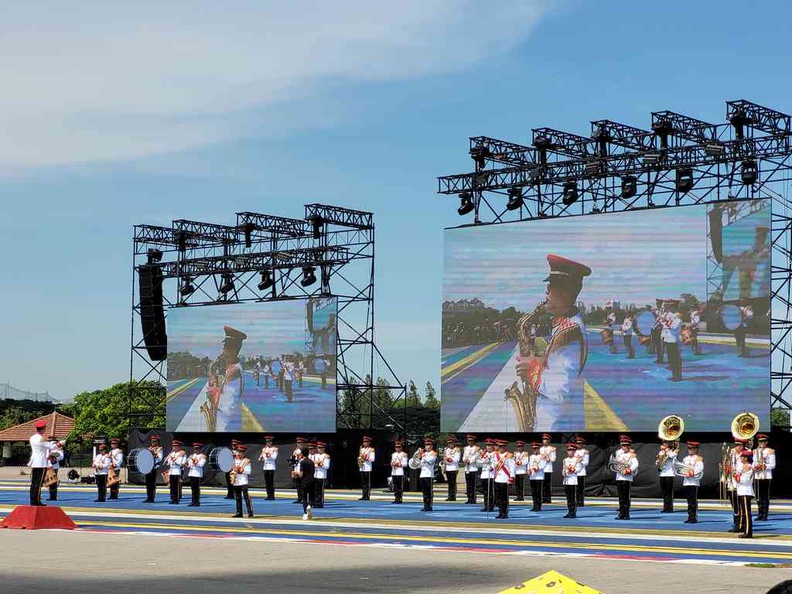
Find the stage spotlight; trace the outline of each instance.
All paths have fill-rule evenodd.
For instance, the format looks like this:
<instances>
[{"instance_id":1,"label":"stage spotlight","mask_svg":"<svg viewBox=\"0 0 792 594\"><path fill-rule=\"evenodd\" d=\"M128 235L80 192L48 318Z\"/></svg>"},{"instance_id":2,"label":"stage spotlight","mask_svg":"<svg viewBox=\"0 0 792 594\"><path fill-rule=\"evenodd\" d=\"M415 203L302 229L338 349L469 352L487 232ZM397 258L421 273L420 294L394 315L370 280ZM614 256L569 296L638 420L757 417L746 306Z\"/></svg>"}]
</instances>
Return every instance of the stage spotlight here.
<instances>
[{"instance_id":1,"label":"stage spotlight","mask_svg":"<svg viewBox=\"0 0 792 594\"><path fill-rule=\"evenodd\" d=\"M486 160L492 154L487 146L478 146L470 149L470 157L474 160L477 170L482 169L486 166Z\"/></svg>"},{"instance_id":2,"label":"stage spotlight","mask_svg":"<svg viewBox=\"0 0 792 594\"><path fill-rule=\"evenodd\" d=\"M312 226L312 235L313 239L321 239L322 229L324 223L323 219L318 215L313 215L308 219Z\"/></svg>"},{"instance_id":3,"label":"stage spotlight","mask_svg":"<svg viewBox=\"0 0 792 594\"><path fill-rule=\"evenodd\" d=\"M229 273L224 273L222 276L223 281L219 288L219 292L224 295L234 290L235 287L233 274Z\"/></svg>"},{"instance_id":4,"label":"stage spotlight","mask_svg":"<svg viewBox=\"0 0 792 594\"><path fill-rule=\"evenodd\" d=\"M718 158L722 156L725 150L725 146L718 142L710 142L705 144L705 153L707 156L714 157Z\"/></svg>"},{"instance_id":5,"label":"stage spotlight","mask_svg":"<svg viewBox=\"0 0 792 594\"><path fill-rule=\"evenodd\" d=\"M577 201L578 197L578 191L576 182L570 182L565 183L563 187L563 196L562 200L563 204L568 206L572 204Z\"/></svg>"},{"instance_id":6,"label":"stage spotlight","mask_svg":"<svg viewBox=\"0 0 792 594\"><path fill-rule=\"evenodd\" d=\"M694 186L693 170L689 168L676 169L676 188L678 192L685 193L689 192Z\"/></svg>"},{"instance_id":7,"label":"stage spotlight","mask_svg":"<svg viewBox=\"0 0 792 594\"><path fill-rule=\"evenodd\" d=\"M256 224L249 222L242 225L242 230L244 234L244 244L246 248L252 248L252 233L256 228Z\"/></svg>"},{"instance_id":8,"label":"stage spotlight","mask_svg":"<svg viewBox=\"0 0 792 594\"><path fill-rule=\"evenodd\" d=\"M147 264L153 264L161 261L163 254L161 250L154 248L149 248L147 252Z\"/></svg>"},{"instance_id":9,"label":"stage spotlight","mask_svg":"<svg viewBox=\"0 0 792 594\"><path fill-rule=\"evenodd\" d=\"M472 196L469 192L463 192L459 194L460 200L460 206L458 209L458 214L462 216L466 215L473 211L475 207L473 203Z\"/></svg>"},{"instance_id":10,"label":"stage spotlight","mask_svg":"<svg viewBox=\"0 0 792 594\"><path fill-rule=\"evenodd\" d=\"M260 291L264 291L271 287L274 282L272 278L271 274L269 270L263 270L260 272L261 276L261 281L257 286Z\"/></svg>"},{"instance_id":11,"label":"stage spotlight","mask_svg":"<svg viewBox=\"0 0 792 594\"><path fill-rule=\"evenodd\" d=\"M628 199L634 197L637 193L637 177L628 175L621 178L621 197Z\"/></svg>"},{"instance_id":12,"label":"stage spotlight","mask_svg":"<svg viewBox=\"0 0 792 594\"><path fill-rule=\"evenodd\" d=\"M660 163L662 157L661 153L646 153L643 157L643 164L646 166L654 166Z\"/></svg>"},{"instance_id":13,"label":"stage spotlight","mask_svg":"<svg viewBox=\"0 0 792 594\"><path fill-rule=\"evenodd\" d=\"M524 200L522 190L521 188L512 188L508 190L509 199L506 206L507 210L511 211L516 210L520 208L524 205Z\"/></svg>"},{"instance_id":14,"label":"stage spotlight","mask_svg":"<svg viewBox=\"0 0 792 594\"><path fill-rule=\"evenodd\" d=\"M584 171L585 175L590 176L594 176L599 174L601 170L601 163L598 161L588 161L584 167Z\"/></svg>"},{"instance_id":15,"label":"stage spotlight","mask_svg":"<svg viewBox=\"0 0 792 594\"><path fill-rule=\"evenodd\" d=\"M754 184L758 179L758 167L756 161L750 160L742 161L741 170L741 179L743 184L748 185Z\"/></svg>"},{"instance_id":16,"label":"stage spotlight","mask_svg":"<svg viewBox=\"0 0 792 594\"><path fill-rule=\"evenodd\" d=\"M195 292L196 288L192 283L192 279L189 277L185 277L184 281L179 291L182 297L186 297L190 295Z\"/></svg>"},{"instance_id":17,"label":"stage spotlight","mask_svg":"<svg viewBox=\"0 0 792 594\"><path fill-rule=\"evenodd\" d=\"M300 282L301 286L306 287L311 285L315 283L317 279L315 275L315 267L311 266L304 266L302 269L303 273L303 277Z\"/></svg>"}]
</instances>

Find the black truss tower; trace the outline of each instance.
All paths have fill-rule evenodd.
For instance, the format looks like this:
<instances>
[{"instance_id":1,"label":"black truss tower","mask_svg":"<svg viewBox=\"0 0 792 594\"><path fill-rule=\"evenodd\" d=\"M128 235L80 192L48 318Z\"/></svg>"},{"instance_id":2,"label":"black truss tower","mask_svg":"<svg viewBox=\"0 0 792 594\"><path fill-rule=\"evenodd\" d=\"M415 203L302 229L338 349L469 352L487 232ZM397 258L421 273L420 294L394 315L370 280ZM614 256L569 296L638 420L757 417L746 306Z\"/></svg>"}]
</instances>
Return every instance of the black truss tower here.
<instances>
[{"instance_id":1,"label":"black truss tower","mask_svg":"<svg viewBox=\"0 0 792 594\"><path fill-rule=\"evenodd\" d=\"M530 146L483 136L470 137L469 151L474 163L474 172L440 177L438 192L472 202L473 224L489 224L509 221L679 206L718 201L731 202L748 198L766 198L772 200L771 343L771 407L792 409L792 399L787 391L792 383L792 223L792 119L789 115L742 99L726 103L726 123L714 124L670 111L652 112L648 131L606 119L592 121L589 137L546 128L533 129Z\"/></svg>"},{"instance_id":2,"label":"black truss tower","mask_svg":"<svg viewBox=\"0 0 792 594\"><path fill-rule=\"evenodd\" d=\"M128 414L131 427L164 427L166 399L166 363L149 359L141 330L141 301L137 286L139 268L153 264L162 271L165 314L171 307L195 307L232 303L301 299L318 296L336 297L338 301L337 330L337 428L384 429L404 433L406 426L406 387L401 383L375 343L374 290L374 225L372 213L319 204L309 204L304 206L304 218L296 219L251 212L237 212L234 226L176 219L171 226L135 225L133 241L132 323ZM318 282L305 288L301 283L305 268L317 272ZM269 287L262 282L266 277L271 283Z\"/></svg>"}]
</instances>

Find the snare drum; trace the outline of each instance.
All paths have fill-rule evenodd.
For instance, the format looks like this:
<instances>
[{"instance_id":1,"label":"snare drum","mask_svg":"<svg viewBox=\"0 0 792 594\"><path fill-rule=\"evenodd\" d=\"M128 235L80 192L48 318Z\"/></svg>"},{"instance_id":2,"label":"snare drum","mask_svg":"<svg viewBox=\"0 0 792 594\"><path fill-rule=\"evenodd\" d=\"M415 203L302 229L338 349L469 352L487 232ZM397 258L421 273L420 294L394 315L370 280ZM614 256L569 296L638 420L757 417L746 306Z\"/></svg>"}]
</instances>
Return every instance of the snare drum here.
<instances>
[{"instance_id":1,"label":"snare drum","mask_svg":"<svg viewBox=\"0 0 792 594\"><path fill-rule=\"evenodd\" d=\"M150 473L154 468L154 456L148 448L137 448L130 451L127 457L126 461L129 471L139 473L144 475Z\"/></svg>"},{"instance_id":2,"label":"snare drum","mask_svg":"<svg viewBox=\"0 0 792 594\"><path fill-rule=\"evenodd\" d=\"M719 308L718 313L718 317L720 321L727 330L732 332L738 329L741 325L743 320L743 316L741 308L733 304L728 304Z\"/></svg>"},{"instance_id":3,"label":"snare drum","mask_svg":"<svg viewBox=\"0 0 792 594\"><path fill-rule=\"evenodd\" d=\"M226 473L231 471L234 465L234 458L232 450L226 447L215 447L210 453L208 460L210 469L216 472L221 472Z\"/></svg>"}]
</instances>

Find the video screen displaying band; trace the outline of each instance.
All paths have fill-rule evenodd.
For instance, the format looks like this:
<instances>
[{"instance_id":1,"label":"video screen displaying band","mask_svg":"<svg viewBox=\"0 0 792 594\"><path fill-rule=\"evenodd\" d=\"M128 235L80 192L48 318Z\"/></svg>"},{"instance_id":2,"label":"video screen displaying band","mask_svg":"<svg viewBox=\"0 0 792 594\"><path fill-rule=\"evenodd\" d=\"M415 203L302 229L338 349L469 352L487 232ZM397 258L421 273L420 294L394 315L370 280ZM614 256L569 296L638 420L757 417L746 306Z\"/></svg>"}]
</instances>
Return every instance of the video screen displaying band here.
<instances>
[{"instance_id":1,"label":"video screen displaying band","mask_svg":"<svg viewBox=\"0 0 792 594\"><path fill-rule=\"evenodd\" d=\"M444 288L442 310L441 431L656 431L660 420L668 414L681 415L690 431L728 431L733 417L742 411L754 412L768 427L770 398L770 201L749 200L632 212L613 213L450 229L445 232Z\"/></svg>"},{"instance_id":2,"label":"video screen displaying band","mask_svg":"<svg viewBox=\"0 0 792 594\"><path fill-rule=\"evenodd\" d=\"M168 345L167 373L168 383L166 412L168 432L334 432L336 408L336 332L337 298L317 298L262 303L170 308L167 315Z\"/></svg>"}]
</instances>

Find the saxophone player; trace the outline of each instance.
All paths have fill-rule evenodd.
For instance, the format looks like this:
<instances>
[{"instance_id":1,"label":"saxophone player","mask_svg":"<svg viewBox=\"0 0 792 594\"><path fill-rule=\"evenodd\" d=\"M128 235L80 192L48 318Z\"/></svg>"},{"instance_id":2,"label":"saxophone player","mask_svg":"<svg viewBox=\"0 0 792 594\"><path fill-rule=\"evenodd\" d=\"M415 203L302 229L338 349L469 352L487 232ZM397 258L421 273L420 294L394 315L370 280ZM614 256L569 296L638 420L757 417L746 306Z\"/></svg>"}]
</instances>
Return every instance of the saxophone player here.
<instances>
[{"instance_id":1,"label":"saxophone player","mask_svg":"<svg viewBox=\"0 0 792 594\"><path fill-rule=\"evenodd\" d=\"M203 475L203 470L207 460L206 455L202 452L203 444L198 441L193 444L193 454L187 460L188 476L191 492L191 502L188 506L196 507L200 505L200 486Z\"/></svg>"},{"instance_id":2,"label":"saxophone player","mask_svg":"<svg viewBox=\"0 0 792 594\"><path fill-rule=\"evenodd\" d=\"M150 444L149 448L154 460L153 470L145 475L146 492L147 496L143 503L155 503L157 478L159 474L164 459L162 446L160 446L160 440L158 435L152 434L150 437Z\"/></svg>"},{"instance_id":3,"label":"saxophone player","mask_svg":"<svg viewBox=\"0 0 792 594\"><path fill-rule=\"evenodd\" d=\"M673 513L674 483L674 463L676 462L678 453L674 446L673 442L667 440L662 442L660 449L656 457L656 466L659 472L661 492L663 499L663 505L661 513Z\"/></svg>"},{"instance_id":4,"label":"saxophone player","mask_svg":"<svg viewBox=\"0 0 792 594\"><path fill-rule=\"evenodd\" d=\"M409 461L408 456L403 450L403 443L400 441L395 441L395 452L392 454L390 463L392 483L394 488L394 504L401 504L404 490L404 470L407 466Z\"/></svg>"},{"instance_id":5,"label":"saxophone player","mask_svg":"<svg viewBox=\"0 0 792 594\"><path fill-rule=\"evenodd\" d=\"M484 505L481 509L482 512L490 512L494 511L494 504L492 480L493 476L493 468L494 440L488 437L485 441L485 451L481 452L478 459L478 463L480 470L480 478L483 490L484 500Z\"/></svg>"},{"instance_id":6,"label":"saxophone player","mask_svg":"<svg viewBox=\"0 0 792 594\"><path fill-rule=\"evenodd\" d=\"M477 495L476 486L479 470L478 462L481 452L480 446L477 445L477 440L475 435L469 434L466 437L467 444L464 449L463 454L463 459L465 466L466 496L467 496L466 504L476 504Z\"/></svg>"},{"instance_id":7,"label":"saxophone player","mask_svg":"<svg viewBox=\"0 0 792 594\"><path fill-rule=\"evenodd\" d=\"M443 457L445 464L445 471L447 483L448 493L446 501L456 501L457 483L457 478L461 453L460 449L457 444L457 438L453 435L447 436L447 444L443 452Z\"/></svg>"},{"instance_id":8,"label":"saxophone player","mask_svg":"<svg viewBox=\"0 0 792 594\"><path fill-rule=\"evenodd\" d=\"M542 445L539 453L545 456L546 462L544 473L545 474L542 486L543 490L542 497L542 503L552 503L552 488L553 466L557 458L557 452L555 447L550 444L552 436L545 432L542 436Z\"/></svg>"},{"instance_id":9,"label":"saxophone player","mask_svg":"<svg viewBox=\"0 0 792 594\"><path fill-rule=\"evenodd\" d=\"M239 443L234 452L235 459L232 473L236 504L236 514L232 517L240 519L243 515L242 501L244 500L248 513L248 517L254 517L251 500L248 489L249 481L249 477L252 471L251 461L244 456L248 446Z\"/></svg>"},{"instance_id":10,"label":"saxophone player","mask_svg":"<svg viewBox=\"0 0 792 594\"><path fill-rule=\"evenodd\" d=\"M516 494L515 501L524 501L525 478L527 473L529 455L524 451L525 441L519 440L515 441L516 450L514 453L514 464L515 462L514 481Z\"/></svg>"},{"instance_id":11,"label":"saxophone player","mask_svg":"<svg viewBox=\"0 0 792 594\"><path fill-rule=\"evenodd\" d=\"M438 458L437 453L434 449L434 441L430 438L425 438L424 443L424 448L420 455L421 462L419 479L423 496L423 507L420 511L427 512L433 511L433 486L436 466Z\"/></svg>"},{"instance_id":12,"label":"saxophone player","mask_svg":"<svg viewBox=\"0 0 792 594\"><path fill-rule=\"evenodd\" d=\"M578 479L579 473L583 470L582 459L576 455L577 445L571 442L566 444L567 457L562 461L562 470L564 489L567 502L568 512L563 518L576 519L577 499L576 493L578 486Z\"/></svg>"},{"instance_id":13,"label":"saxophone player","mask_svg":"<svg viewBox=\"0 0 792 594\"><path fill-rule=\"evenodd\" d=\"M358 463L361 477L362 495L359 500L366 501L370 500L371 486L371 475L373 468L373 464L375 460L375 451L371 444L371 438L365 435L362 439L362 445L359 450Z\"/></svg>"},{"instance_id":14,"label":"saxophone player","mask_svg":"<svg viewBox=\"0 0 792 594\"><path fill-rule=\"evenodd\" d=\"M632 440L629 436L623 435L620 438L620 450L616 451L615 458L617 466L615 479L618 491L619 503L619 515L614 519L621 520L630 520L630 515L631 499L630 494L632 481L639 466L639 462L632 448Z\"/></svg>"},{"instance_id":15,"label":"saxophone player","mask_svg":"<svg viewBox=\"0 0 792 594\"><path fill-rule=\"evenodd\" d=\"M120 439L115 437L110 440L111 449L110 453L111 461L111 467L116 473L120 473L122 466L123 468L124 453L120 447ZM118 500L120 481L110 486L110 494L109 499L114 500Z\"/></svg>"},{"instance_id":16,"label":"saxophone player","mask_svg":"<svg viewBox=\"0 0 792 594\"><path fill-rule=\"evenodd\" d=\"M499 450L493 454L493 465L495 497L499 513L495 519L508 519L508 514L509 501L508 494L508 486L514 482L515 470L515 462L513 456L507 451L508 441L504 440L498 440Z\"/></svg>"},{"instance_id":17,"label":"saxophone player","mask_svg":"<svg viewBox=\"0 0 792 594\"><path fill-rule=\"evenodd\" d=\"M697 494L704 468L703 458L698 455L699 442L693 441L687 441L688 454L683 460L683 464L687 469L683 478L683 486L687 502L688 519L684 523L697 523L697 511L698 507Z\"/></svg>"},{"instance_id":18,"label":"saxophone player","mask_svg":"<svg viewBox=\"0 0 792 594\"><path fill-rule=\"evenodd\" d=\"M733 474L736 484L736 493L738 501L738 517L737 530L739 538L752 538L752 530L753 522L751 508L751 501L754 497L753 484L754 473L753 472L753 456L750 450L745 449L740 452L740 460Z\"/></svg>"},{"instance_id":19,"label":"saxophone player","mask_svg":"<svg viewBox=\"0 0 792 594\"><path fill-rule=\"evenodd\" d=\"M532 499L532 506L531 511L537 512L542 511L543 495L543 485L547 460L546 456L540 453L541 444L538 442L532 442L532 453L529 458L529 464L528 468Z\"/></svg>"},{"instance_id":20,"label":"saxophone player","mask_svg":"<svg viewBox=\"0 0 792 594\"><path fill-rule=\"evenodd\" d=\"M757 440L758 444L754 452L754 473L756 485L756 498L758 511L757 520L765 522L768 518L770 498L770 486L772 478L772 473L776 466L776 458L775 451L767 446L768 438L767 434L757 434Z\"/></svg>"},{"instance_id":21,"label":"saxophone player","mask_svg":"<svg viewBox=\"0 0 792 594\"><path fill-rule=\"evenodd\" d=\"M263 462L263 472L265 483L266 492L267 492L266 500L275 500L274 474L275 474L278 452L278 448L274 444L274 436L265 436L265 445L259 457L259 461Z\"/></svg>"},{"instance_id":22,"label":"saxophone player","mask_svg":"<svg viewBox=\"0 0 792 594\"><path fill-rule=\"evenodd\" d=\"M575 441L577 448L574 455L579 458L582 468L577 474L576 504L576 508L584 507L585 503L585 488L587 472L587 466L589 465L590 455L589 450L585 447L586 441L583 437L579 436L575 438Z\"/></svg>"},{"instance_id":23,"label":"saxophone player","mask_svg":"<svg viewBox=\"0 0 792 594\"><path fill-rule=\"evenodd\" d=\"M586 330L582 315L576 304L583 285L583 279L591 274L591 268L582 264L554 254L548 254L547 259L550 269L546 282L547 311L554 316L551 337L543 360L536 358L520 356L516 367L517 375L521 378L527 391L536 395L536 425L532 430L576 430L585 424L585 416L583 395L584 381L581 375L587 359Z\"/></svg>"},{"instance_id":24,"label":"saxophone player","mask_svg":"<svg viewBox=\"0 0 792 594\"><path fill-rule=\"evenodd\" d=\"M179 440L172 440L173 449L169 454L166 460L166 464L169 468L170 504L179 504L181 495L181 480L183 469L187 462L186 454L182 448L183 443Z\"/></svg>"}]
</instances>

